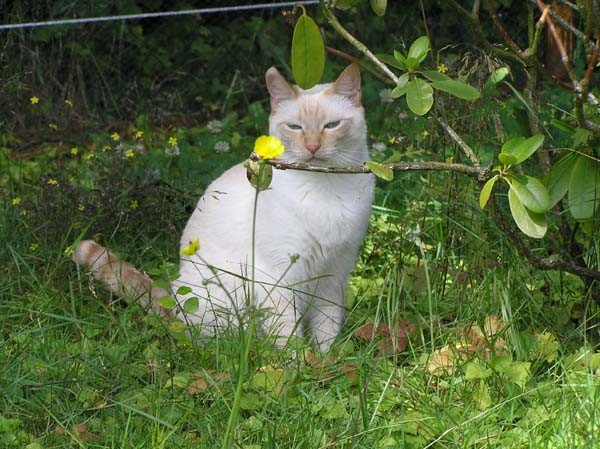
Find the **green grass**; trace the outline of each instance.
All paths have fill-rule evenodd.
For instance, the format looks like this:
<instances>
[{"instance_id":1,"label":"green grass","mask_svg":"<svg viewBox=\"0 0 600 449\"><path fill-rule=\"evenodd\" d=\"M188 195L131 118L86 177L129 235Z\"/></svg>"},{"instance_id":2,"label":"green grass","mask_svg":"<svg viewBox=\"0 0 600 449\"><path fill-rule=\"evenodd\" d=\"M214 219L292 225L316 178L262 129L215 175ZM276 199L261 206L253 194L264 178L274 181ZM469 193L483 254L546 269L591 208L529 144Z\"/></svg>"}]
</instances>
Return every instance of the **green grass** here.
<instances>
[{"instance_id":1,"label":"green grass","mask_svg":"<svg viewBox=\"0 0 600 449\"><path fill-rule=\"evenodd\" d=\"M475 186L439 175L404 175L378 192L378 207L352 284L353 300L344 333L329 357L313 355L305 341L295 342L294 350L280 351L258 337L251 347L241 385L240 412L233 434L235 448L600 448L600 358L593 336L599 310L585 303L580 282L571 276L533 271L497 233L485 213L477 211ZM236 393L243 335L223 335L192 346L164 322L136 306L124 306L71 263L67 247L79 236L95 236L145 270L175 262L179 233L203 184L248 151L253 131L250 127L234 138L234 127L221 132L217 137L204 128L174 131L182 153L177 158L164 153L170 134L145 129L145 150L128 159L107 135L96 136L93 148L74 155L64 148L48 148L36 158L13 160L1 148L0 205L0 448L220 448ZM407 319L414 327L407 339L393 335L397 344L406 348L381 355L382 331L372 339L354 335L366 323L383 324L394 330ZM482 326L488 316L498 316L506 325L496 334L487 333L478 341L463 338L471 326ZM239 143L223 156L209 151L218 139ZM434 360L454 360L434 373ZM448 196L449 187L461 194Z\"/></svg>"}]
</instances>

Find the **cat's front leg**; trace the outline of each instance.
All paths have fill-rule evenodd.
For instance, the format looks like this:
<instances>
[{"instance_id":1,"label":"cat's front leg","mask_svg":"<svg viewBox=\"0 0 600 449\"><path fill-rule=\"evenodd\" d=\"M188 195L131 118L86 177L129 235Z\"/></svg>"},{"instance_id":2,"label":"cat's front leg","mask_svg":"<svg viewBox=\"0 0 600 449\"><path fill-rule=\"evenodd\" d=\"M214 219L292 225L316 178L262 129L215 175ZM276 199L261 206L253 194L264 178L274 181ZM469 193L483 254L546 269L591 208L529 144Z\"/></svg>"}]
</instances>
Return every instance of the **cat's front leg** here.
<instances>
[{"instance_id":1,"label":"cat's front leg","mask_svg":"<svg viewBox=\"0 0 600 449\"><path fill-rule=\"evenodd\" d=\"M346 312L345 305L345 291L340 281L335 278L325 279L320 280L316 289L312 292L307 312L307 319L314 346L322 352L327 352L341 331L344 321Z\"/></svg>"},{"instance_id":2,"label":"cat's front leg","mask_svg":"<svg viewBox=\"0 0 600 449\"><path fill-rule=\"evenodd\" d=\"M274 338L275 345L280 348L285 347L291 337L302 337L302 312L303 308L299 297L295 296L291 290L280 287L263 298L261 302L261 308L265 313L262 326L266 336Z\"/></svg>"}]
</instances>

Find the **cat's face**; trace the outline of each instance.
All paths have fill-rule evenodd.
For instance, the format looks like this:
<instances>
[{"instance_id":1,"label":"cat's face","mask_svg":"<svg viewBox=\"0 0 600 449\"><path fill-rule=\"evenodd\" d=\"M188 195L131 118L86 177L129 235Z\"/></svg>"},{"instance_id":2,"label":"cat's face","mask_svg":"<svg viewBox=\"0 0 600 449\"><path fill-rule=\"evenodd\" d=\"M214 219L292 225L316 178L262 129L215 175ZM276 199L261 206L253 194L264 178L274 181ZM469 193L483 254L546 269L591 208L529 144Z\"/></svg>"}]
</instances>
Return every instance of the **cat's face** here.
<instances>
[{"instance_id":1,"label":"cat's face","mask_svg":"<svg viewBox=\"0 0 600 449\"><path fill-rule=\"evenodd\" d=\"M326 165L341 166L358 164L368 159L366 140L366 127L363 109L360 100L360 73L357 65L349 65L334 83L318 85L308 90L304 90L294 85L290 85L274 67L270 68L266 74L267 86L271 96L270 134L279 137L287 149L280 159L290 162L304 162L314 165Z\"/></svg>"}]
</instances>

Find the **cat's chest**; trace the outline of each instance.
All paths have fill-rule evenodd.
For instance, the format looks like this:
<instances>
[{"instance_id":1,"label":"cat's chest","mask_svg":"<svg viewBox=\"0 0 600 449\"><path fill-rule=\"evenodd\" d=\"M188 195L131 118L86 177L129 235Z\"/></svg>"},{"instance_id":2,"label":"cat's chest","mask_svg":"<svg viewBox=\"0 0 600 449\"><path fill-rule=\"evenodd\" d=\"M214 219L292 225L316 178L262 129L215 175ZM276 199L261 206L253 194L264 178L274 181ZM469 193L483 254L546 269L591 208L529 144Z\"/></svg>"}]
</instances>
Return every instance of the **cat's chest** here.
<instances>
[{"instance_id":1,"label":"cat's chest","mask_svg":"<svg viewBox=\"0 0 600 449\"><path fill-rule=\"evenodd\" d=\"M267 214L271 223L276 223L277 235L299 251L313 251L322 252L326 254L342 250L347 246L358 246L363 236L365 227L369 217L372 198L373 183L370 177L365 177L348 175L344 177L312 173L308 176L296 176L274 184L267 206L269 210Z\"/></svg>"}]
</instances>

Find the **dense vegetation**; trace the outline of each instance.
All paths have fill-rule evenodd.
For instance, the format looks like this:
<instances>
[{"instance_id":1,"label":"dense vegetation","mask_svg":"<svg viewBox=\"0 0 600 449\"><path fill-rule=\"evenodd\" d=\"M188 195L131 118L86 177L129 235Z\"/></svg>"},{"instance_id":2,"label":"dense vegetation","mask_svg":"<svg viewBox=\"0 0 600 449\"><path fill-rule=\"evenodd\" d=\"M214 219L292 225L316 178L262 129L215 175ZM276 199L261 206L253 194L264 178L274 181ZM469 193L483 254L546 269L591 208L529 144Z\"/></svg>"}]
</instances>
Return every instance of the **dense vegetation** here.
<instances>
[{"instance_id":1,"label":"dense vegetation","mask_svg":"<svg viewBox=\"0 0 600 449\"><path fill-rule=\"evenodd\" d=\"M495 184L486 209L480 209L480 192L485 180L449 170L396 172L393 180L379 183L370 230L350 286L348 322L331 355L314 354L303 340L279 351L261 339L254 340L245 370L234 448L359 448L599 448L600 359L598 325L598 188L600 127L598 53L600 33L597 1L561 2L550 17L562 34L561 20L574 30L561 38L572 63L565 66L537 2L522 0L391 2L380 17L382 1L338 0L334 13L341 25L377 54L407 53L417 37L428 35L432 49L421 64L478 88L482 97L471 103L437 89L431 111L421 116L391 92L398 86L357 50L332 26L328 9L306 8L324 33L327 50L324 80L331 80L352 57L361 61L372 159L380 163L449 162L473 165L464 148L470 148L481 166L510 164L509 181L527 175L544 180L555 205L544 215L548 229L543 239L528 238L514 224L505 184ZM0 447L221 447L235 394L245 333L215 337L199 345L190 344L177 326L115 300L69 260L71 245L79 238L95 238L157 278L168 277L176 265L179 234L204 187L229 165L247 158L256 137L266 132L269 108L263 80L265 69L274 64L291 77L290 52L293 28L301 12L272 10L2 31L5 43L0 52L0 209ZM2 23L191 8L185 1L12 2L3 10ZM497 158L507 140L544 135L543 147L521 164ZM235 1L214 1L209 6L234 5Z\"/></svg>"}]
</instances>

